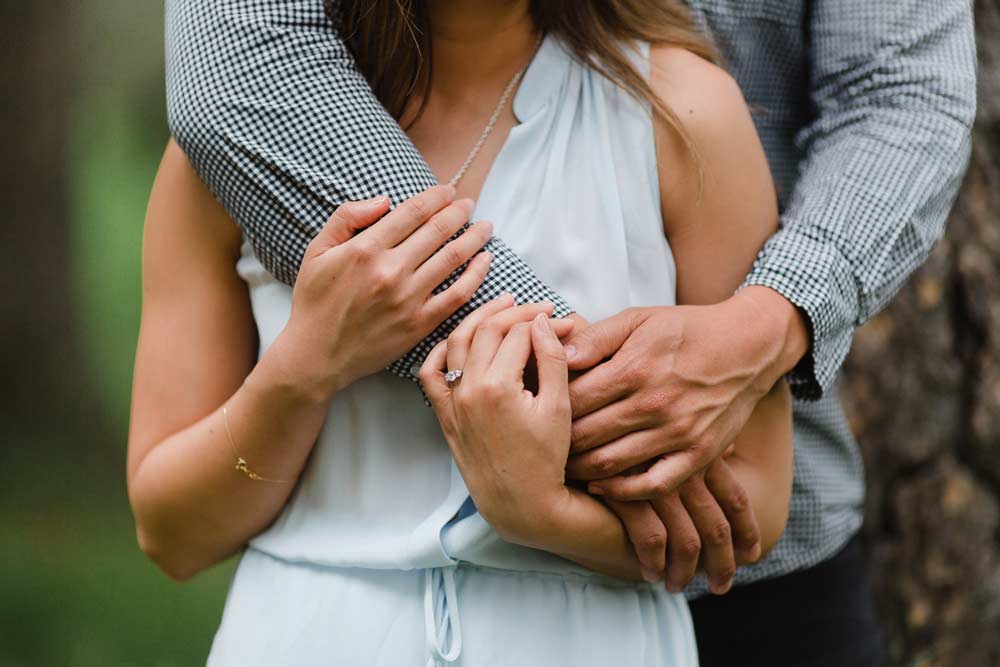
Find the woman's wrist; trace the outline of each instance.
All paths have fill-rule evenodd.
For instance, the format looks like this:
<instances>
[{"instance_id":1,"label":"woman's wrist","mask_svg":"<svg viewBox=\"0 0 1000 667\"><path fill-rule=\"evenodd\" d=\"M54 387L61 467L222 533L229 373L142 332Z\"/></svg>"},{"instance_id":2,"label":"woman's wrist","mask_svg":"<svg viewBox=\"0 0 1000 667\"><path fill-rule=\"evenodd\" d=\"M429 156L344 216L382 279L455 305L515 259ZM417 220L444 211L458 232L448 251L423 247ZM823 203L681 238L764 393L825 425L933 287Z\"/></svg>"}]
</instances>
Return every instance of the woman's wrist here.
<instances>
[{"instance_id":1,"label":"woman's wrist","mask_svg":"<svg viewBox=\"0 0 1000 667\"><path fill-rule=\"evenodd\" d=\"M506 494L490 498L482 502L476 501L477 509L505 541L532 548L550 550L554 546L551 538L566 529L566 515L572 502L571 491L564 486L544 494L532 494L529 498L522 495Z\"/></svg>"},{"instance_id":2,"label":"woman's wrist","mask_svg":"<svg viewBox=\"0 0 1000 667\"><path fill-rule=\"evenodd\" d=\"M288 400L306 406L326 405L335 394L348 384L338 363L322 363L316 356L305 353L306 347L290 328L282 331L263 355L248 379L284 396Z\"/></svg>"}]
</instances>

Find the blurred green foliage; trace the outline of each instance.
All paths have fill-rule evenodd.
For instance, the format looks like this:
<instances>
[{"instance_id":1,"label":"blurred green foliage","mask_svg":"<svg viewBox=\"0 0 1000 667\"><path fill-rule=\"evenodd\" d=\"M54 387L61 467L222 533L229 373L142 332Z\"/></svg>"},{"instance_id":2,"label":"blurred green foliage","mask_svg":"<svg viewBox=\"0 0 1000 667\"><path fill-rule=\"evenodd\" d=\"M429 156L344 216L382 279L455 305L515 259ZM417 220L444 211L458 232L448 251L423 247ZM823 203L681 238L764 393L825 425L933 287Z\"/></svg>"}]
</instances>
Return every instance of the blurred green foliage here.
<instances>
[{"instance_id":1,"label":"blurred green foliage","mask_svg":"<svg viewBox=\"0 0 1000 667\"><path fill-rule=\"evenodd\" d=\"M83 54L73 106L68 168L73 282L76 292L78 327L86 359L80 391L95 392L100 412L94 419L106 433L71 432L59 424L33 424L12 459L8 482L0 495L0 667L166 667L204 664L221 612L232 562L181 586L168 580L138 550L125 489L124 462L131 374L140 308L140 269L142 226L146 200L166 138L163 84L162 3L149 0L110 0L79 6L78 51Z\"/></svg>"}]
</instances>

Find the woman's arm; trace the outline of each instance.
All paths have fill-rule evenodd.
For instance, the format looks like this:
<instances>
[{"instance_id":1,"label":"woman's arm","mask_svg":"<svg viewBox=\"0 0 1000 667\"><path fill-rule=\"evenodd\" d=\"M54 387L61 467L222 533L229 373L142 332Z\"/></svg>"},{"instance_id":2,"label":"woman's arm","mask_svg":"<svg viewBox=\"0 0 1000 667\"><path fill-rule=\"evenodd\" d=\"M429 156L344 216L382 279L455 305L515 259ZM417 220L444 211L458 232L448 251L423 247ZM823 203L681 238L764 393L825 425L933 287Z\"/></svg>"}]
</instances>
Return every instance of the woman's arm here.
<instances>
[{"instance_id":1,"label":"woman's arm","mask_svg":"<svg viewBox=\"0 0 1000 667\"><path fill-rule=\"evenodd\" d=\"M677 265L677 300L679 305L717 304L731 297L749 271L761 246L778 228L777 200L767 160L746 104L735 81L721 69L682 49L654 47L651 52L651 85L673 111L690 139L693 152L663 120L657 121L656 134L664 228ZM792 451L791 398L783 381L761 400L726 460L745 490L759 522L763 553L773 547L784 530L791 493Z\"/></svg>"},{"instance_id":2,"label":"woman's arm","mask_svg":"<svg viewBox=\"0 0 1000 667\"><path fill-rule=\"evenodd\" d=\"M560 338L572 331L566 320L548 320L539 304L516 306L508 295L479 308L455 330L447 342L436 346L421 369L420 378L478 511L504 540L557 554L592 569L616 577L642 580L640 563L620 521L605 505L585 493L565 485L565 468L570 446L570 413L567 364ZM535 393L525 387L524 374L533 353L537 366L538 387ZM463 376L451 386L442 377L447 368L463 368Z\"/></svg>"},{"instance_id":3,"label":"woman's arm","mask_svg":"<svg viewBox=\"0 0 1000 667\"><path fill-rule=\"evenodd\" d=\"M183 580L234 552L272 521L294 487L290 484L253 483L234 470L235 459L226 435L220 408L228 400L230 424L241 453L258 473L272 478L295 479L323 420L323 403L286 381L275 354L266 355L255 369L256 333L246 287L234 270L243 236L195 175L180 150L171 142L165 153L149 201L143 248L143 306L134 377L128 458L129 489L140 546L171 577Z\"/></svg>"},{"instance_id":4,"label":"woman's arm","mask_svg":"<svg viewBox=\"0 0 1000 667\"><path fill-rule=\"evenodd\" d=\"M183 580L233 553L274 520L287 499L321 428L329 399L344 386L379 369L421 339L442 316L467 299L483 280L490 258L479 254L449 291L432 294L439 281L475 255L490 236L490 224L480 223L442 248L442 244L467 222L471 201L452 202L454 189L435 187L387 214L387 197L341 206L309 247L292 296L292 315L286 327L257 363L255 330L246 287L234 270L243 237L200 181L175 143L168 145L151 195L143 248L143 309L135 369L128 460L129 491L141 548L171 576ZM228 406L229 427L239 452L254 473L290 483L254 482L235 468L237 459L226 430L223 405Z\"/></svg>"}]
</instances>

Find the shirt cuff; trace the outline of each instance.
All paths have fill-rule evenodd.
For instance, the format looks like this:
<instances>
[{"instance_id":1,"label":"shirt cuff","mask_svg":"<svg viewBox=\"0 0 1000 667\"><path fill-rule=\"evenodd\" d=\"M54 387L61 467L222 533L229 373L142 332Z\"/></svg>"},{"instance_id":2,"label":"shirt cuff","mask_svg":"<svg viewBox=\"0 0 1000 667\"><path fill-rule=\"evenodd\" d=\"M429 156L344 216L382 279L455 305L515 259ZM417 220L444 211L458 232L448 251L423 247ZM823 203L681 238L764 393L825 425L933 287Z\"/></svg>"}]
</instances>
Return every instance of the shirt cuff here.
<instances>
[{"instance_id":1,"label":"shirt cuff","mask_svg":"<svg viewBox=\"0 0 1000 667\"><path fill-rule=\"evenodd\" d=\"M810 350L786 377L795 398L806 400L818 400L833 384L850 347L859 309L858 290L849 261L834 244L822 238L822 231L804 227L800 229L790 225L783 228L768 241L757 257L742 287L757 285L773 289L787 299L805 315L811 334Z\"/></svg>"}]
</instances>

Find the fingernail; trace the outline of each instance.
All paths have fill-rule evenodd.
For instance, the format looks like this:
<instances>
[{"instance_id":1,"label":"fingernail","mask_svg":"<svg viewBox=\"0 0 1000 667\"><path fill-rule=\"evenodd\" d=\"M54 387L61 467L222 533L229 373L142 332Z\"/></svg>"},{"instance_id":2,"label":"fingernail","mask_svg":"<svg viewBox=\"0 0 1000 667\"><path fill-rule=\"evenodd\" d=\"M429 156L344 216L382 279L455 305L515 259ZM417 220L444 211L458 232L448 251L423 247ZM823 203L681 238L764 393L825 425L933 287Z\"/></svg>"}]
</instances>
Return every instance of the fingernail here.
<instances>
[{"instance_id":1,"label":"fingernail","mask_svg":"<svg viewBox=\"0 0 1000 667\"><path fill-rule=\"evenodd\" d=\"M592 495L601 496L605 494L604 489L599 486L592 484L588 484L588 492Z\"/></svg>"},{"instance_id":2,"label":"fingernail","mask_svg":"<svg viewBox=\"0 0 1000 667\"><path fill-rule=\"evenodd\" d=\"M569 345L564 348L568 360L573 360L577 355L577 349L573 345Z\"/></svg>"},{"instance_id":3,"label":"fingernail","mask_svg":"<svg viewBox=\"0 0 1000 667\"><path fill-rule=\"evenodd\" d=\"M380 204L387 200L389 196L382 194L384 195L378 195L364 201L367 203L376 204Z\"/></svg>"},{"instance_id":4,"label":"fingernail","mask_svg":"<svg viewBox=\"0 0 1000 667\"><path fill-rule=\"evenodd\" d=\"M542 312L535 317L535 321L543 331L547 332L551 332L551 327L549 323L547 315Z\"/></svg>"},{"instance_id":5,"label":"fingernail","mask_svg":"<svg viewBox=\"0 0 1000 667\"><path fill-rule=\"evenodd\" d=\"M657 583L660 579L659 575L656 571L648 569L645 567L641 566L641 575L646 582L651 583Z\"/></svg>"},{"instance_id":6,"label":"fingernail","mask_svg":"<svg viewBox=\"0 0 1000 667\"><path fill-rule=\"evenodd\" d=\"M492 253L487 252L483 252L479 255L484 258L484 259L480 261L488 262L487 263L492 261L493 257Z\"/></svg>"},{"instance_id":7,"label":"fingernail","mask_svg":"<svg viewBox=\"0 0 1000 667\"><path fill-rule=\"evenodd\" d=\"M665 588L669 593L674 594L678 594L682 592L682 588L675 583L668 580L665 583Z\"/></svg>"},{"instance_id":8,"label":"fingernail","mask_svg":"<svg viewBox=\"0 0 1000 667\"><path fill-rule=\"evenodd\" d=\"M449 185L444 186L446 187L446 191L452 199L456 196L457 190L455 187L449 184Z\"/></svg>"}]
</instances>

